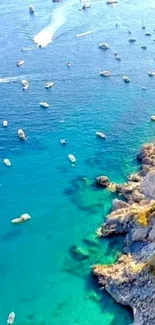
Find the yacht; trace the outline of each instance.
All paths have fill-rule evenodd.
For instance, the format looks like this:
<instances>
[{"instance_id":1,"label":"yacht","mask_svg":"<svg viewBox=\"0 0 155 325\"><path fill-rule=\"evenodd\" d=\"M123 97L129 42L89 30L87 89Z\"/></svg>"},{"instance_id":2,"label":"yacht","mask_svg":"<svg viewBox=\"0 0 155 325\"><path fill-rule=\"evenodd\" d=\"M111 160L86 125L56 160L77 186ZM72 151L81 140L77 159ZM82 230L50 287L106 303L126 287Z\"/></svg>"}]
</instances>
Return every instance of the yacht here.
<instances>
[{"instance_id":1,"label":"yacht","mask_svg":"<svg viewBox=\"0 0 155 325\"><path fill-rule=\"evenodd\" d=\"M45 88L48 89L54 86L54 82L48 82L45 84Z\"/></svg>"},{"instance_id":2,"label":"yacht","mask_svg":"<svg viewBox=\"0 0 155 325\"><path fill-rule=\"evenodd\" d=\"M22 80L21 82L23 86L23 90L24 90L28 89L29 85L29 82L26 80Z\"/></svg>"},{"instance_id":3,"label":"yacht","mask_svg":"<svg viewBox=\"0 0 155 325\"><path fill-rule=\"evenodd\" d=\"M130 78L128 76L124 76L123 79L126 83L129 83L130 82Z\"/></svg>"},{"instance_id":4,"label":"yacht","mask_svg":"<svg viewBox=\"0 0 155 325\"><path fill-rule=\"evenodd\" d=\"M11 161L7 158L6 157L3 161L6 166L10 167L11 165ZM11 324L11 323L10 322L10 324Z\"/></svg>"},{"instance_id":5,"label":"yacht","mask_svg":"<svg viewBox=\"0 0 155 325\"><path fill-rule=\"evenodd\" d=\"M31 216L30 215L26 213L26 214L21 215L19 218L12 219L11 222L16 224L17 223L22 223L31 219Z\"/></svg>"},{"instance_id":6,"label":"yacht","mask_svg":"<svg viewBox=\"0 0 155 325\"><path fill-rule=\"evenodd\" d=\"M131 43L135 42L136 40L136 38L130 38L128 41Z\"/></svg>"},{"instance_id":7,"label":"yacht","mask_svg":"<svg viewBox=\"0 0 155 325\"><path fill-rule=\"evenodd\" d=\"M105 50L110 48L108 44L106 43L101 43L97 46L100 48Z\"/></svg>"},{"instance_id":8,"label":"yacht","mask_svg":"<svg viewBox=\"0 0 155 325\"><path fill-rule=\"evenodd\" d=\"M110 76L110 72L108 71L102 71L101 70L100 75L104 77L109 77Z\"/></svg>"},{"instance_id":9,"label":"yacht","mask_svg":"<svg viewBox=\"0 0 155 325\"><path fill-rule=\"evenodd\" d=\"M49 104L46 102L40 102L40 106L45 108L49 108Z\"/></svg>"},{"instance_id":10,"label":"yacht","mask_svg":"<svg viewBox=\"0 0 155 325\"><path fill-rule=\"evenodd\" d=\"M97 136L103 139L106 139L106 137L104 133L99 131L96 132L96 136Z\"/></svg>"},{"instance_id":11,"label":"yacht","mask_svg":"<svg viewBox=\"0 0 155 325\"><path fill-rule=\"evenodd\" d=\"M149 71L148 70L148 75L152 77L155 75L155 72Z\"/></svg>"},{"instance_id":12,"label":"yacht","mask_svg":"<svg viewBox=\"0 0 155 325\"><path fill-rule=\"evenodd\" d=\"M25 140L26 138L26 136L23 130L22 129L18 129L18 136L21 140Z\"/></svg>"},{"instance_id":13,"label":"yacht","mask_svg":"<svg viewBox=\"0 0 155 325\"><path fill-rule=\"evenodd\" d=\"M69 154L68 157L71 162L74 163L76 162L76 159L74 155L73 154Z\"/></svg>"},{"instance_id":14,"label":"yacht","mask_svg":"<svg viewBox=\"0 0 155 325\"><path fill-rule=\"evenodd\" d=\"M142 50L143 49L147 49L147 46L145 45L141 45Z\"/></svg>"},{"instance_id":15,"label":"yacht","mask_svg":"<svg viewBox=\"0 0 155 325\"><path fill-rule=\"evenodd\" d=\"M23 60L19 60L21 61L18 61L16 65L18 66L16 67L19 67L23 65L24 65L25 61Z\"/></svg>"},{"instance_id":16,"label":"yacht","mask_svg":"<svg viewBox=\"0 0 155 325\"><path fill-rule=\"evenodd\" d=\"M7 322L7 324L13 324L15 319L15 313L13 312L11 312L8 317Z\"/></svg>"},{"instance_id":17,"label":"yacht","mask_svg":"<svg viewBox=\"0 0 155 325\"><path fill-rule=\"evenodd\" d=\"M31 5L29 7L29 12L32 14L34 14L35 10L34 11L34 7L35 6Z\"/></svg>"},{"instance_id":18,"label":"yacht","mask_svg":"<svg viewBox=\"0 0 155 325\"><path fill-rule=\"evenodd\" d=\"M4 126L2 127L7 127L8 125L8 121L6 120L4 120L2 124Z\"/></svg>"}]
</instances>

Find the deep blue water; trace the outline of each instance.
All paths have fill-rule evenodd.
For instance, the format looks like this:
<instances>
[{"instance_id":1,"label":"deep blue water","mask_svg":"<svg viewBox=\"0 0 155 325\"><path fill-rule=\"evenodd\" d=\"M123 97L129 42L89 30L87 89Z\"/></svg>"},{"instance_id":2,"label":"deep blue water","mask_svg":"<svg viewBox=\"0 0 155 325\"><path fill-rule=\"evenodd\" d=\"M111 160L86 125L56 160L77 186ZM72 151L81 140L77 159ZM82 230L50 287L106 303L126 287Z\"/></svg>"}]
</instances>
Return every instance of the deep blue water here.
<instances>
[{"instance_id":1,"label":"deep blue water","mask_svg":"<svg viewBox=\"0 0 155 325\"><path fill-rule=\"evenodd\" d=\"M116 260L123 247L123 237L99 241L93 246L86 244L85 238L96 233L97 228L103 221L110 208L114 194L107 191L95 189L92 184L95 177L101 174L107 174L112 181L121 182L125 180L127 175L138 168L135 157L140 145L146 141L152 141L155 137L155 124L151 123L150 116L155 114L155 79L149 77L147 73L149 69L155 69L155 25L154 18L155 8L154 1L119 1L118 5L112 7L108 6L102 1L93 1L90 10L80 11L82 3L74 0L53 4L51 0L34 0L36 12L32 18L28 11L29 1L13 0L2 0L0 6L0 24L1 28L0 41L0 124L6 118L9 123L8 129L0 128L0 193L1 215L0 242L0 310L1 324L5 324L8 315L13 309L16 314L16 324L41 325L83 324L124 325L129 324L133 321L130 312L117 304L105 293L100 290L91 276L90 266L95 263L111 263ZM70 249L74 244L87 250L89 258L83 261L76 260ZM12 225L10 220L28 212L32 217L31 221L18 226ZM39 50L32 40L40 31L39 40L45 44L53 36L53 42ZM17 136L17 128L23 128L29 139L24 143L20 142ZM30 81L30 88L23 93L20 81L25 78ZM111 70L111 77L107 79L99 76L100 69ZM107 135L106 142L96 138L95 133L99 129ZM108 42L111 48L104 52L98 48L99 42ZM72 167L67 156L72 152L77 158L76 166ZM128 42L128 28L132 31L132 36L138 39L133 45ZM40 109L39 101L46 101L51 105L48 110ZM45 81L54 81L55 86L48 91L44 87ZM9 158L13 164L10 169L3 164L3 158ZM95 30L92 34L78 38L74 36L90 30ZM25 59L25 66L17 69L16 64L19 59ZM125 84L122 79L122 75L128 75L131 79L131 84ZM115 49L120 53L122 59L119 63L114 57ZM64 137L68 143L63 148L58 141ZM66 65L67 60L72 62L72 66L69 70ZM143 44L147 45L147 51L140 49ZM32 48L27 51L21 52L22 47ZM152 33L151 37L144 36L147 31ZM146 24L146 30L142 30L142 23ZM142 90L142 86L147 87L146 91ZM119 28L114 26L119 22Z\"/></svg>"}]
</instances>

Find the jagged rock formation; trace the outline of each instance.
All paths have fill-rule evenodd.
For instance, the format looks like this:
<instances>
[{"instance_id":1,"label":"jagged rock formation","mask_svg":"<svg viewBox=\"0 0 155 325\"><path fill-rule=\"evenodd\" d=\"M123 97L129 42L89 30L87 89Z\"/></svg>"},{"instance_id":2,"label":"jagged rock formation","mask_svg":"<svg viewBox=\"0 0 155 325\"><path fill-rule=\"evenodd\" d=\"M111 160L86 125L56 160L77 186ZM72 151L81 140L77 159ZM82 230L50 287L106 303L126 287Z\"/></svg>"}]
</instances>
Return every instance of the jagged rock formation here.
<instances>
[{"instance_id":1,"label":"jagged rock formation","mask_svg":"<svg viewBox=\"0 0 155 325\"><path fill-rule=\"evenodd\" d=\"M108 215L104 224L98 229L97 234L100 236L107 236L113 234L126 233L125 242L124 255L121 256L116 264L108 266L104 265L97 265L93 266L93 272L98 277L100 285L110 293L116 301L122 304L130 306L133 310L134 321L133 325L151 325L155 324L155 144L145 144L137 157L142 164L141 169L138 173L129 176L127 183L120 185L116 185L116 191L125 197L126 202L115 199L113 203L113 211Z\"/></svg>"}]
</instances>

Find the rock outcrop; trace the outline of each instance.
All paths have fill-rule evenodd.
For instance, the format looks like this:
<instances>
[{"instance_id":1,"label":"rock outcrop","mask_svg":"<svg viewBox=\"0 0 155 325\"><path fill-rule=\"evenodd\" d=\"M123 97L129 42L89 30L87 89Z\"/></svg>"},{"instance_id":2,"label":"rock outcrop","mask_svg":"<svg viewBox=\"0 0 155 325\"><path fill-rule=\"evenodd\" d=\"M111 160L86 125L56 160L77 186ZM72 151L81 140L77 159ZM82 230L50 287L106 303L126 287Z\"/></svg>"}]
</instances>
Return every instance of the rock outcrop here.
<instances>
[{"instance_id":1,"label":"rock outcrop","mask_svg":"<svg viewBox=\"0 0 155 325\"><path fill-rule=\"evenodd\" d=\"M114 299L119 303L130 306L133 310L133 316L134 320L133 325L151 325L155 324L155 145L152 143L144 145L137 157L142 164L139 172L135 174L130 175L126 184L116 185L116 191L124 197L127 202L116 199L113 202L113 211L108 215L104 224L97 231L98 236L105 236L123 233L125 234L125 241L124 254L118 260L116 264L110 265L97 265L93 266L93 272L98 278L100 285L109 292Z\"/></svg>"},{"instance_id":2,"label":"rock outcrop","mask_svg":"<svg viewBox=\"0 0 155 325\"><path fill-rule=\"evenodd\" d=\"M98 186L107 187L110 185L110 182L108 177L106 176L100 176L96 178L96 183Z\"/></svg>"}]
</instances>

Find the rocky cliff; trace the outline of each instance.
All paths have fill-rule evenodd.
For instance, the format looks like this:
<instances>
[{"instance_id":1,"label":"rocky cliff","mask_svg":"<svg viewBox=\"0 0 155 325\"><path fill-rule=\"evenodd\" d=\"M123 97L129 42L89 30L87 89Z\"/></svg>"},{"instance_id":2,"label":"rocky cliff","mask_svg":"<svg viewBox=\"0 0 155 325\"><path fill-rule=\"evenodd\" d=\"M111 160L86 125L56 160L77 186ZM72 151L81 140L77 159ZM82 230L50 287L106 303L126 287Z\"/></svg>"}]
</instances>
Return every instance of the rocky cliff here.
<instances>
[{"instance_id":1,"label":"rocky cliff","mask_svg":"<svg viewBox=\"0 0 155 325\"><path fill-rule=\"evenodd\" d=\"M144 145L137 157L141 163L141 170L136 174L130 175L127 183L115 186L117 192L124 196L126 202L115 199L113 203L113 211L108 215L104 224L99 228L97 232L99 236L107 236L112 234L125 233L125 242L124 253L114 265L97 265L93 266L93 272L98 278L100 285L110 293L116 301L122 304L130 306L133 310L134 321L133 325L151 325L155 324L155 145L152 143Z\"/></svg>"}]
</instances>

